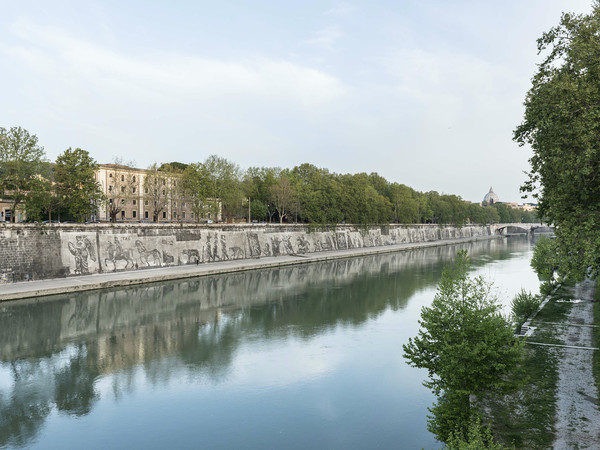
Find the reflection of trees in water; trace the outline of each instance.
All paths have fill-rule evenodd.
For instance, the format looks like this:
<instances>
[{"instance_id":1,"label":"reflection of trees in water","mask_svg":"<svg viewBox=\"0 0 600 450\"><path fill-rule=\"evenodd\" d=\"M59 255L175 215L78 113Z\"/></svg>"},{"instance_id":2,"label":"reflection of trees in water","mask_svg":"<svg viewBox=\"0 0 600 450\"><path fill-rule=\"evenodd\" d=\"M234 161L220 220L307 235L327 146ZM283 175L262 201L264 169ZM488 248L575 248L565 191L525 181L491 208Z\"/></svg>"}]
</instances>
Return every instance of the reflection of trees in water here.
<instances>
[{"instance_id":1,"label":"reflection of trees in water","mask_svg":"<svg viewBox=\"0 0 600 450\"><path fill-rule=\"evenodd\" d=\"M0 392L0 446L26 446L35 435L54 407L58 412L71 415L81 415L89 413L97 397L94 386L94 382L98 374L89 363L84 345L68 349L69 356L56 355L34 359L13 361L9 365L13 383L11 394Z\"/></svg>"},{"instance_id":2,"label":"reflection of trees in water","mask_svg":"<svg viewBox=\"0 0 600 450\"><path fill-rule=\"evenodd\" d=\"M458 246L445 246L400 253L349 259L270 270L255 271L162 284L57 297L44 302L7 304L0 312L0 357L11 364L13 381L10 393L0 391L0 445L26 445L35 434L53 408L66 414L81 415L89 413L98 397L93 385L99 375L111 372L115 398L135 390L135 368L143 369L147 382L158 385L183 371L218 382L228 371L236 350L247 339L280 339L292 335L308 339L340 324L357 326L389 309L403 308L414 292L435 285L444 264L455 256ZM512 251L524 248L500 241L485 241L465 245L472 255L493 254L495 259L508 259ZM66 348L70 351L68 358L61 354ZM474 259L483 265L487 258Z\"/></svg>"}]
</instances>

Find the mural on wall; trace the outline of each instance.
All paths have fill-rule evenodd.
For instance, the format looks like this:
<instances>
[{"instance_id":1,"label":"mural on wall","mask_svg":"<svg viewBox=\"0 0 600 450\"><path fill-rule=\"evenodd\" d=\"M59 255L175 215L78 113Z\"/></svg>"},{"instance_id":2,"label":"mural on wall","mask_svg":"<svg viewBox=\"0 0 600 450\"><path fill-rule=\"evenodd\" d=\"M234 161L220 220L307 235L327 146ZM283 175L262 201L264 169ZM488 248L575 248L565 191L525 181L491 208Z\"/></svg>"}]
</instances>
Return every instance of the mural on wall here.
<instances>
[{"instance_id":1,"label":"mural on wall","mask_svg":"<svg viewBox=\"0 0 600 450\"><path fill-rule=\"evenodd\" d=\"M75 241L68 242L68 246L69 252L75 257L75 267L74 274L89 274L90 272L88 262L88 258L95 262L96 260L96 256L95 247L87 236L81 235L75 236Z\"/></svg>"},{"instance_id":2,"label":"mural on wall","mask_svg":"<svg viewBox=\"0 0 600 450\"><path fill-rule=\"evenodd\" d=\"M302 254L307 253L310 251L310 244L307 239L303 236L299 236L298 238L297 236L298 249L298 253Z\"/></svg>"},{"instance_id":3,"label":"mural on wall","mask_svg":"<svg viewBox=\"0 0 600 450\"><path fill-rule=\"evenodd\" d=\"M88 231L61 231L61 260L66 273L75 274L95 273L104 270L109 272L173 265L194 264L251 258L265 257L388 245L409 242L421 242L460 236L476 236L490 234L489 230L484 228L462 229L414 226L381 229L376 227L367 230L349 227L328 231L275 231L268 229L264 232L230 230L226 231L200 230L192 234L174 229L159 233L147 232L143 230ZM5 282L0 274L0 282Z\"/></svg>"},{"instance_id":4,"label":"mural on wall","mask_svg":"<svg viewBox=\"0 0 600 450\"><path fill-rule=\"evenodd\" d=\"M161 266L161 254L159 250L155 249L147 250L141 240L136 240L135 245L139 253L140 262L147 267L152 266Z\"/></svg>"},{"instance_id":5,"label":"mural on wall","mask_svg":"<svg viewBox=\"0 0 600 450\"><path fill-rule=\"evenodd\" d=\"M199 251L196 249L183 249L182 254L186 257L181 259L185 265L186 264L198 264L201 262L200 255Z\"/></svg>"},{"instance_id":6,"label":"mural on wall","mask_svg":"<svg viewBox=\"0 0 600 450\"><path fill-rule=\"evenodd\" d=\"M114 242L108 241L106 248L106 252L107 256L104 260L104 264L107 269L109 268L108 262L110 262L112 266L113 271L117 270L117 262L125 261L125 265L124 269L128 269L133 268L138 266L134 261L133 256L133 249L123 249L118 237L114 237Z\"/></svg>"},{"instance_id":7,"label":"mural on wall","mask_svg":"<svg viewBox=\"0 0 600 450\"><path fill-rule=\"evenodd\" d=\"M251 257L259 257L261 254L261 248L258 233L254 232L249 232L247 235Z\"/></svg>"}]
</instances>

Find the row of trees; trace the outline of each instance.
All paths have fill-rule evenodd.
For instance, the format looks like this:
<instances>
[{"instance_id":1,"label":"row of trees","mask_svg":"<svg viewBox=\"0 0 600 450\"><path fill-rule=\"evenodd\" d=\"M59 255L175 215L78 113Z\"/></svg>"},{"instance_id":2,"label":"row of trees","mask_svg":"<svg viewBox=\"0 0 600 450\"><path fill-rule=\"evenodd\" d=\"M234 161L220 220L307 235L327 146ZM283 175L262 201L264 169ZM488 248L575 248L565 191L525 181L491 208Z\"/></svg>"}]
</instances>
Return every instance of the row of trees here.
<instances>
[{"instance_id":1,"label":"row of trees","mask_svg":"<svg viewBox=\"0 0 600 450\"><path fill-rule=\"evenodd\" d=\"M155 222L173 199L184 199L198 220L209 212L216 218L221 208L224 217L262 221L314 223L428 223L443 224L533 222L537 220L536 214L500 204L482 206L464 201L460 197L436 192L419 192L405 185L389 181L375 173L337 174L310 164L302 164L291 169L252 167L244 171L227 159L213 155L202 162L187 164L176 162L151 165L144 174L144 184L140 184L140 171L133 168L134 163L115 160L115 172L106 192L102 192L94 177L98 165L84 149L67 149L53 164L46 160L43 148L39 146L37 137L18 127L7 130L0 127L0 195L11 200L11 216L14 221L17 209L23 209L32 221L59 215L62 219L81 221L93 214L103 201L111 221L116 221L127 203L133 199L143 198Z\"/></svg>"},{"instance_id":2,"label":"row of trees","mask_svg":"<svg viewBox=\"0 0 600 450\"><path fill-rule=\"evenodd\" d=\"M533 222L539 220L534 212L515 209L503 204L484 206L464 201L456 195L440 194L434 191L422 193L402 184L388 181L376 173L337 174L310 164L303 164L290 169L252 167L243 172L234 163L212 155L205 162L192 164L187 166L177 163L182 174L184 191L187 198L195 198L200 206L208 198L221 198L225 216L267 221L314 223L350 223L359 224L382 223L430 223L443 224ZM166 165L172 169L175 162Z\"/></svg>"},{"instance_id":3,"label":"row of trees","mask_svg":"<svg viewBox=\"0 0 600 450\"><path fill-rule=\"evenodd\" d=\"M37 137L21 127L14 127L7 130L0 127L0 197L10 200L11 219L15 221L17 210L25 210L28 216L34 218L50 217L54 213L62 213L64 219L82 221L94 212L97 203L103 199L103 195L94 177L97 165L88 152L79 148L66 150L52 163L46 160L43 147L39 146Z\"/></svg>"}]
</instances>

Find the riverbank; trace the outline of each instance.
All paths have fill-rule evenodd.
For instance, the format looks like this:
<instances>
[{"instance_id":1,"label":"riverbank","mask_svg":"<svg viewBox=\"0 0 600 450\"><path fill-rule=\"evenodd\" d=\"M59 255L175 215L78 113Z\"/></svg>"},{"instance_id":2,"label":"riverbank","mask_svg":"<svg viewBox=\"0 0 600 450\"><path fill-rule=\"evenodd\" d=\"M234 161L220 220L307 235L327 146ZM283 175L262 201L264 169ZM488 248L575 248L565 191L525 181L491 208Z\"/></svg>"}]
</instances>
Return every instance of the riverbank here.
<instances>
[{"instance_id":1,"label":"riverbank","mask_svg":"<svg viewBox=\"0 0 600 450\"><path fill-rule=\"evenodd\" d=\"M5 284L0 284L0 301L5 301L59 294L134 285L138 284L158 282L251 270L273 268L346 258L403 251L420 248L454 245L468 242L501 238L500 236L491 235L433 241L398 244L376 247L365 247L305 254L298 254L223 261L199 264L193 264L136 270L94 274Z\"/></svg>"},{"instance_id":2,"label":"riverbank","mask_svg":"<svg viewBox=\"0 0 600 450\"><path fill-rule=\"evenodd\" d=\"M598 407L598 392L594 383L593 367L598 348L594 333L598 326L594 318L595 290L594 281L588 280L573 285L561 284L549 294L538 311L527 323L526 350L521 375L524 384L519 391L490 402L488 408L496 437L505 444L521 448L597 448L600 443L600 434L596 428L600 420L600 411Z\"/></svg>"}]
</instances>

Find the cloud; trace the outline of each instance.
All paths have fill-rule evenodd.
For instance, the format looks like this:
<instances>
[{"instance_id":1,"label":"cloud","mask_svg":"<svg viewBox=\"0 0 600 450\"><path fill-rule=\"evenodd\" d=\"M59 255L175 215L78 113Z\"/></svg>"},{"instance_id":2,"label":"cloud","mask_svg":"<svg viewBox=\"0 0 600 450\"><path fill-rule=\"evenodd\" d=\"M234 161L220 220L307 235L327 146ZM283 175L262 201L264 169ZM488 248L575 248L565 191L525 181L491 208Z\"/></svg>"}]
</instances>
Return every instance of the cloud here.
<instances>
[{"instance_id":1,"label":"cloud","mask_svg":"<svg viewBox=\"0 0 600 450\"><path fill-rule=\"evenodd\" d=\"M4 52L26 64L32 69L69 84L92 84L111 95L122 95L135 100L161 104L168 103L186 102L190 100L215 101L228 97L283 101L304 107L310 107L330 101L344 94L346 89L342 82L333 76L316 69L285 60L262 57L253 57L245 60L231 61L198 57L193 55L154 53L144 56L134 56L78 39L56 29L39 27L27 22L13 24L12 31L19 39L17 44L3 48Z\"/></svg>"},{"instance_id":2,"label":"cloud","mask_svg":"<svg viewBox=\"0 0 600 450\"><path fill-rule=\"evenodd\" d=\"M344 36L344 34L338 25L332 25L315 32L311 38L302 41L302 43L308 45L313 46L330 51L334 49L334 46L337 41Z\"/></svg>"},{"instance_id":3,"label":"cloud","mask_svg":"<svg viewBox=\"0 0 600 450\"><path fill-rule=\"evenodd\" d=\"M324 15L342 16L350 14L357 10L357 6L349 5L348 4L332 8L324 12Z\"/></svg>"}]
</instances>

